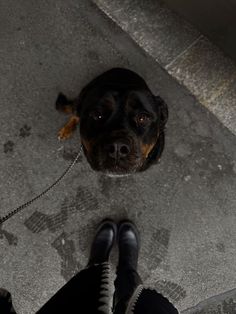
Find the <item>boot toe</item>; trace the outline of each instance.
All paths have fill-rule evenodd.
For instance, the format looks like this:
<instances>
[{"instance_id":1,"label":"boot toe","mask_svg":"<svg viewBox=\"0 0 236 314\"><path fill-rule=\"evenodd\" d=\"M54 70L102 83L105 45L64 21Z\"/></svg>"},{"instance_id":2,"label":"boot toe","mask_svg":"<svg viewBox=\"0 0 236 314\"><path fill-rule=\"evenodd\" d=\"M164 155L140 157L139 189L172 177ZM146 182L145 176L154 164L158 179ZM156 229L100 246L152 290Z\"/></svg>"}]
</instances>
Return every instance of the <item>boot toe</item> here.
<instances>
[{"instance_id":1,"label":"boot toe","mask_svg":"<svg viewBox=\"0 0 236 314\"><path fill-rule=\"evenodd\" d=\"M90 254L88 265L97 264L101 263L106 262L109 260L109 256L116 239L117 229L116 224L111 220L107 219L103 221L102 221L99 226L98 228L92 244Z\"/></svg>"},{"instance_id":2,"label":"boot toe","mask_svg":"<svg viewBox=\"0 0 236 314\"><path fill-rule=\"evenodd\" d=\"M139 233L137 227L131 221L127 220L126 221L122 221L119 225L118 232L118 245L124 243L130 243L130 245L135 246L136 246L137 249L139 249L140 245Z\"/></svg>"}]
</instances>

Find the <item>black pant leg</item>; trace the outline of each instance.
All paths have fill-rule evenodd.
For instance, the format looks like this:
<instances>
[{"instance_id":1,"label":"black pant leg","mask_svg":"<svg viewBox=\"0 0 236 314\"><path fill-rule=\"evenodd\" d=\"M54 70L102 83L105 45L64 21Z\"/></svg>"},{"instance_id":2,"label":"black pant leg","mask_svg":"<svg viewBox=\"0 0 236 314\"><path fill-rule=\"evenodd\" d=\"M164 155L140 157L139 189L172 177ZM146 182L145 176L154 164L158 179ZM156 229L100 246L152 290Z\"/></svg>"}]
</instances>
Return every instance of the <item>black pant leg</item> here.
<instances>
[{"instance_id":1,"label":"black pant leg","mask_svg":"<svg viewBox=\"0 0 236 314\"><path fill-rule=\"evenodd\" d=\"M142 281L139 275L135 269L129 268L118 267L117 270L117 276L115 282L115 289L113 305L113 310L115 314L124 314L127 307L127 305L131 297L136 289L142 282Z\"/></svg>"},{"instance_id":2,"label":"black pant leg","mask_svg":"<svg viewBox=\"0 0 236 314\"><path fill-rule=\"evenodd\" d=\"M9 314L16 314L16 313L13 306L12 301L11 295L7 290L0 288L0 313Z\"/></svg>"},{"instance_id":3,"label":"black pant leg","mask_svg":"<svg viewBox=\"0 0 236 314\"><path fill-rule=\"evenodd\" d=\"M80 313L87 313L91 314L106 313L107 308L109 307L109 303L110 293L109 289L110 281L109 283L110 269L108 263L102 263L104 264L92 266L88 268L83 270L76 275L55 294L36 314L54 314L63 313L67 314Z\"/></svg>"}]
</instances>

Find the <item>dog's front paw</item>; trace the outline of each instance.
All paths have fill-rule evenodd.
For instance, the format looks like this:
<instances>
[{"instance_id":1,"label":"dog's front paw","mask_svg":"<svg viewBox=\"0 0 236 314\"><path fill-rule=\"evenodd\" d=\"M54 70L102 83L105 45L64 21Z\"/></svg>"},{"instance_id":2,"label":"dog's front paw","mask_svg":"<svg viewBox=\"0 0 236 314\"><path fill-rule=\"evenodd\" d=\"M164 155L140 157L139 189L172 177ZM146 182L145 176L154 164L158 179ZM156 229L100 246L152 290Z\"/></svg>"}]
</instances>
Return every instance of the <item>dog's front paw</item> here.
<instances>
[{"instance_id":1,"label":"dog's front paw","mask_svg":"<svg viewBox=\"0 0 236 314\"><path fill-rule=\"evenodd\" d=\"M59 130L58 135L58 140L65 140L71 137L73 132L72 133L71 129L65 126L63 128Z\"/></svg>"},{"instance_id":2,"label":"dog's front paw","mask_svg":"<svg viewBox=\"0 0 236 314\"><path fill-rule=\"evenodd\" d=\"M77 116L72 116L68 122L62 127L58 133L58 139L60 140L64 140L70 138L75 130L77 125L79 122L79 117Z\"/></svg>"}]
</instances>

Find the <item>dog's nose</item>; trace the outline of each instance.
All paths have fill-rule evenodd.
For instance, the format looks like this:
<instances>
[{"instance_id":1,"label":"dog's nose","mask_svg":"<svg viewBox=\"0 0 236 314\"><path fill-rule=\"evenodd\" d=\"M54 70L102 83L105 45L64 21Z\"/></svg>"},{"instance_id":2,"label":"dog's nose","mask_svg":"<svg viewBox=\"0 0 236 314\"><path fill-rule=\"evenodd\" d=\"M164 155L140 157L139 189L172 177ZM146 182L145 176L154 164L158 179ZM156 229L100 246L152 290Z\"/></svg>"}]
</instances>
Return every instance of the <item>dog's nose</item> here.
<instances>
[{"instance_id":1,"label":"dog's nose","mask_svg":"<svg viewBox=\"0 0 236 314\"><path fill-rule=\"evenodd\" d=\"M115 159L125 158L130 152L130 148L127 144L119 142L115 142L113 143L108 145L107 148L108 155L112 158Z\"/></svg>"}]
</instances>

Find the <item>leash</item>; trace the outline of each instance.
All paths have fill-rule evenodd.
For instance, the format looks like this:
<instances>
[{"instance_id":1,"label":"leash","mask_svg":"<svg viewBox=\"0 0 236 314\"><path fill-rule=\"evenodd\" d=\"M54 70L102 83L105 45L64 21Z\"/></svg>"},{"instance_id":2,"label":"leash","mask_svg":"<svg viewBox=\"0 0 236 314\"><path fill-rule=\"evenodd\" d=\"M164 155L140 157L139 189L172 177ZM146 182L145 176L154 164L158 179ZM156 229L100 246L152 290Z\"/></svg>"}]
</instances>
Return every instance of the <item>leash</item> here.
<instances>
[{"instance_id":1,"label":"leash","mask_svg":"<svg viewBox=\"0 0 236 314\"><path fill-rule=\"evenodd\" d=\"M66 175L71 170L78 160L81 155L82 149L82 144L81 147L78 153L75 158L72 162L57 180L48 187L43 191L41 193L34 197L30 200L19 206L13 210L9 212L9 213L2 217L0 217L0 226L6 221L16 214L36 201L46 194L56 186Z\"/></svg>"}]
</instances>

